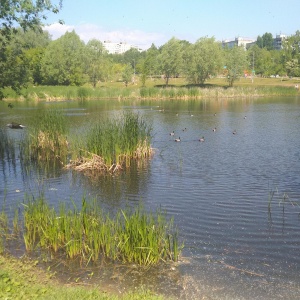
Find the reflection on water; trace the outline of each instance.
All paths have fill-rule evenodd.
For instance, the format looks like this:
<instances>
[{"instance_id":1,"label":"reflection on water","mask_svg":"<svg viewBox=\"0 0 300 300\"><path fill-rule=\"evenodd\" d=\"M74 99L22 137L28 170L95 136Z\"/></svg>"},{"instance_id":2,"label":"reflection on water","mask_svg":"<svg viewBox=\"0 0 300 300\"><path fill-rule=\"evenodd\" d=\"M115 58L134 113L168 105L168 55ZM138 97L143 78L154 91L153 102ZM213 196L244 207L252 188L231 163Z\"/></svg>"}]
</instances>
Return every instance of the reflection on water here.
<instances>
[{"instance_id":1,"label":"reflection on water","mask_svg":"<svg viewBox=\"0 0 300 300\"><path fill-rule=\"evenodd\" d=\"M19 141L23 134L6 128L7 123L17 120L26 125L39 109L50 106L63 109L73 127L71 134L83 132L86 125L108 115L114 115L122 110L132 109L142 114L153 126L155 155L142 167L133 166L131 170L114 177L104 176L90 178L80 173L63 169L46 171L36 166L21 166L17 146L7 153L7 147L1 148L0 172L4 180L0 180L0 197L4 197L5 190L7 203L13 206L21 202L25 194L42 190L54 206L60 201L73 201L80 205L82 195L97 198L99 205L112 212L128 204L133 206L142 201L146 209L153 210L160 206L173 216L186 246L183 252L184 260L177 265L167 267L163 270L155 269L142 271L133 266L114 266L98 269L98 276L92 278L111 285L116 284L121 288L144 284L163 292L169 287L172 292L168 293L182 299L289 299L300 299L299 273L300 219L300 137L299 133L300 107L298 98L258 99L257 100L161 101L124 102L114 101L101 101L69 102L45 104L39 102L38 107L30 107L29 103L16 105L11 111L0 102L0 126L8 137ZM270 191L276 191L270 207L268 201ZM82 281L91 270L82 270ZM176 137L182 138L180 143L173 142ZM198 142L203 135L206 142ZM174 136L169 135L174 130Z\"/></svg>"}]
</instances>

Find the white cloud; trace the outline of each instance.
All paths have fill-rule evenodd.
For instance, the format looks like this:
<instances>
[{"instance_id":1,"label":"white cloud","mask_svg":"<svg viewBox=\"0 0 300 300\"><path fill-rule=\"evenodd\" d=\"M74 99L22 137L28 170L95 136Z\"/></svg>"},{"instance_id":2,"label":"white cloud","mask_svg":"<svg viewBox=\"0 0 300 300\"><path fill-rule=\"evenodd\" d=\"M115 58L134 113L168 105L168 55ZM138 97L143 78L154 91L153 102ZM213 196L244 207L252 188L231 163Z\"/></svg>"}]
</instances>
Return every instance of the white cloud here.
<instances>
[{"instance_id":1,"label":"white cloud","mask_svg":"<svg viewBox=\"0 0 300 300\"><path fill-rule=\"evenodd\" d=\"M57 39L68 31L74 30L85 43L94 38L102 42L106 41L117 42L125 42L131 44L136 45L143 49L148 49L153 42L157 46L164 44L167 40L162 34L158 33L150 33L144 32L140 30L130 30L126 29L122 30L108 31L96 25L85 23L74 26L70 25L62 25L58 23L55 23L48 26L45 26L44 29L49 32L53 40Z\"/></svg>"}]
</instances>

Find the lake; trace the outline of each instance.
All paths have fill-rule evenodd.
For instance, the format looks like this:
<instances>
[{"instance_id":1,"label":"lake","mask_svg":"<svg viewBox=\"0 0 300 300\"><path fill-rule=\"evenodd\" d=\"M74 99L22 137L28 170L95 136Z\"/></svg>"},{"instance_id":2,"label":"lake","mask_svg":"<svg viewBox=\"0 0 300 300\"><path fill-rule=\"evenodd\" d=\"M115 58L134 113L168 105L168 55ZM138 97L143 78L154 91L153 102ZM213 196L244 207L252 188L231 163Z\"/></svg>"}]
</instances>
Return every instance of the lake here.
<instances>
[{"instance_id":1,"label":"lake","mask_svg":"<svg viewBox=\"0 0 300 300\"><path fill-rule=\"evenodd\" d=\"M117 270L110 270L109 280L99 271L100 281L109 285L119 285L121 290L129 286L145 285L162 293L182 299L246 299L300 299L300 293L300 100L299 96L256 99L169 101L117 101L111 100L46 102L42 103L16 102L11 110L5 102L0 102L0 126L16 143L16 157L5 156L0 162L0 202L5 198L8 214L22 202L25 194L34 194L42 191L51 204L56 205L60 202L74 202L80 205L83 194L94 199L107 211L113 212L128 205L134 206L142 202L147 210L154 211L161 206L174 221L179 230L180 241L184 243L181 262L167 270L152 269L141 272L131 272L129 267L123 266L118 268L118 276L110 275ZM155 150L154 156L140 168L133 168L117 176L103 176L93 180L71 170L55 169L46 171L22 166L18 157L18 142L29 127L16 131L5 126L13 121L27 125L38 110L50 108L62 109L71 124L71 134L81 134L87 124L108 116L113 117L123 110L137 111L153 128L152 146ZM174 138L180 138L182 142L175 142ZM198 140L204 136L204 143ZM174 131L174 136L169 135Z\"/></svg>"}]
</instances>

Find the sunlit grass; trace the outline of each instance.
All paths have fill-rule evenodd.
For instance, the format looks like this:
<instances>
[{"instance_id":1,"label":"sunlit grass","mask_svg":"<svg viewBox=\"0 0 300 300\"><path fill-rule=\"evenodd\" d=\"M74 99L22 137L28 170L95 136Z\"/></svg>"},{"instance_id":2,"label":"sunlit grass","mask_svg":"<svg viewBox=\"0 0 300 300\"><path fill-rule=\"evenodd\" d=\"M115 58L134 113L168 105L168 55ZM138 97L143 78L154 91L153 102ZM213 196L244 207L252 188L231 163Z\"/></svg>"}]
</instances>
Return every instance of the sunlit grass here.
<instances>
[{"instance_id":1,"label":"sunlit grass","mask_svg":"<svg viewBox=\"0 0 300 300\"><path fill-rule=\"evenodd\" d=\"M27 136L22 145L22 155L25 160L29 158L34 161L43 162L58 161L63 164L65 163L68 151L68 143L67 138L68 126L66 118L60 110L43 110L33 119L29 127Z\"/></svg>"},{"instance_id":2,"label":"sunlit grass","mask_svg":"<svg viewBox=\"0 0 300 300\"><path fill-rule=\"evenodd\" d=\"M153 151L150 144L151 140L151 132L152 128L137 114L130 112L126 112L121 117L113 119L108 119L91 125L87 130L85 136L74 142L74 149L72 149L72 160L69 166L81 171L101 171L113 173L124 168L130 167L132 160L140 160L149 158Z\"/></svg>"},{"instance_id":3,"label":"sunlit grass","mask_svg":"<svg viewBox=\"0 0 300 300\"><path fill-rule=\"evenodd\" d=\"M158 210L154 213L147 213L140 205L135 209L128 209L122 210L113 217L105 213L97 206L95 202L88 204L85 198L82 199L82 206L80 210L76 207L68 208L63 204L61 204L58 212L47 203L42 196L37 199L30 199L24 203L24 232L23 234L25 246L27 251L38 251L42 250L54 253L59 253L64 255L66 259L74 259L78 258L87 263L91 261L96 262L102 257L115 261L119 261L125 263L135 263L141 265L154 265L160 262L173 261L177 261L180 254L181 247L178 243L178 234L173 225L173 220L168 220L162 211Z\"/></svg>"}]
</instances>

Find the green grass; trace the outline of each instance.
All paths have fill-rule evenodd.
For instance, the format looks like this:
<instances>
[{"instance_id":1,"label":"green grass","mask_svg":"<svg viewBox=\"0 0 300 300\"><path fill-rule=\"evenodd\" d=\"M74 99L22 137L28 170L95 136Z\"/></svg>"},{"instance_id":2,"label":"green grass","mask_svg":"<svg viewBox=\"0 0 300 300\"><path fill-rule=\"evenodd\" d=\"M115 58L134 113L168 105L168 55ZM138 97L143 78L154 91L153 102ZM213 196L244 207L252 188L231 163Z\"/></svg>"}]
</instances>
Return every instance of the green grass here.
<instances>
[{"instance_id":1,"label":"green grass","mask_svg":"<svg viewBox=\"0 0 300 300\"><path fill-rule=\"evenodd\" d=\"M132 112L125 112L121 117L113 119L104 120L89 127L83 139L83 137L73 143L74 147L72 153L73 158L70 166L81 171L101 171L114 173L116 171L124 168L128 168L131 164L132 160L141 160L149 158L153 152L150 144L151 140L151 134L152 128L139 115Z\"/></svg>"},{"instance_id":2,"label":"green grass","mask_svg":"<svg viewBox=\"0 0 300 300\"><path fill-rule=\"evenodd\" d=\"M163 297L152 293L149 290L139 289L133 292L127 292L122 295L105 292L105 287L93 285L83 285L79 284L73 285L67 284L69 285L62 284L56 279L54 275L48 271L43 271L38 265L38 261L33 261L25 257L18 259L8 256L0 255L0 299L55 299L82 299L105 300L136 300L140 299L149 300L160 300L164 299Z\"/></svg>"},{"instance_id":3,"label":"green grass","mask_svg":"<svg viewBox=\"0 0 300 300\"><path fill-rule=\"evenodd\" d=\"M96 262L101 258L124 263L133 263L144 266L155 265L162 262L171 261L177 261L182 247L178 243L178 234L173 225L173 220L168 220L162 211L158 210L154 213L147 213L140 205L135 209L128 209L122 210L113 217L103 212L93 200L89 205L83 197L81 210L76 207L68 208L62 203L57 211L47 203L42 195L38 198L30 198L24 203L23 222L17 228L24 228L22 234L27 251L45 251L62 257L66 260L79 259L87 264L91 262Z\"/></svg>"},{"instance_id":4,"label":"green grass","mask_svg":"<svg viewBox=\"0 0 300 300\"><path fill-rule=\"evenodd\" d=\"M60 164L65 164L68 151L68 142L67 140L68 126L66 118L60 110L44 110L37 113L36 117L32 120L32 124L30 124L28 134L22 145L22 156L25 160L29 158L34 161L50 162L59 161Z\"/></svg>"},{"instance_id":5,"label":"green grass","mask_svg":"<svg viewBox=\"0 0 300 300\"><path fill-rule=\"evenodd\" d=\"M145 87L142 87L137 75L137 84L127 86L126 88L122 82L103 82L99 84L94 88L88 85L82 87L70 86L31 86L22 90L22 95L20 96L10 89L6 88L4 92L7 100L49 101L70 99L75 100L101 99L105 98L116 99L138 99L143 98L158 99L185 99L190 97L194 98L237 97L246 97L285 95L295 95L300 92L293 87L300 82L300 78L266 78L254 77L253 82L251 78L241 78L234 82L234 89L228 89L228 84L225 78L220 77L207 80L203 86L190 85L184 77L170 79L168 88L165 87L165 82L162 78L147 79Z\"/></svg>"}]
</instances>

